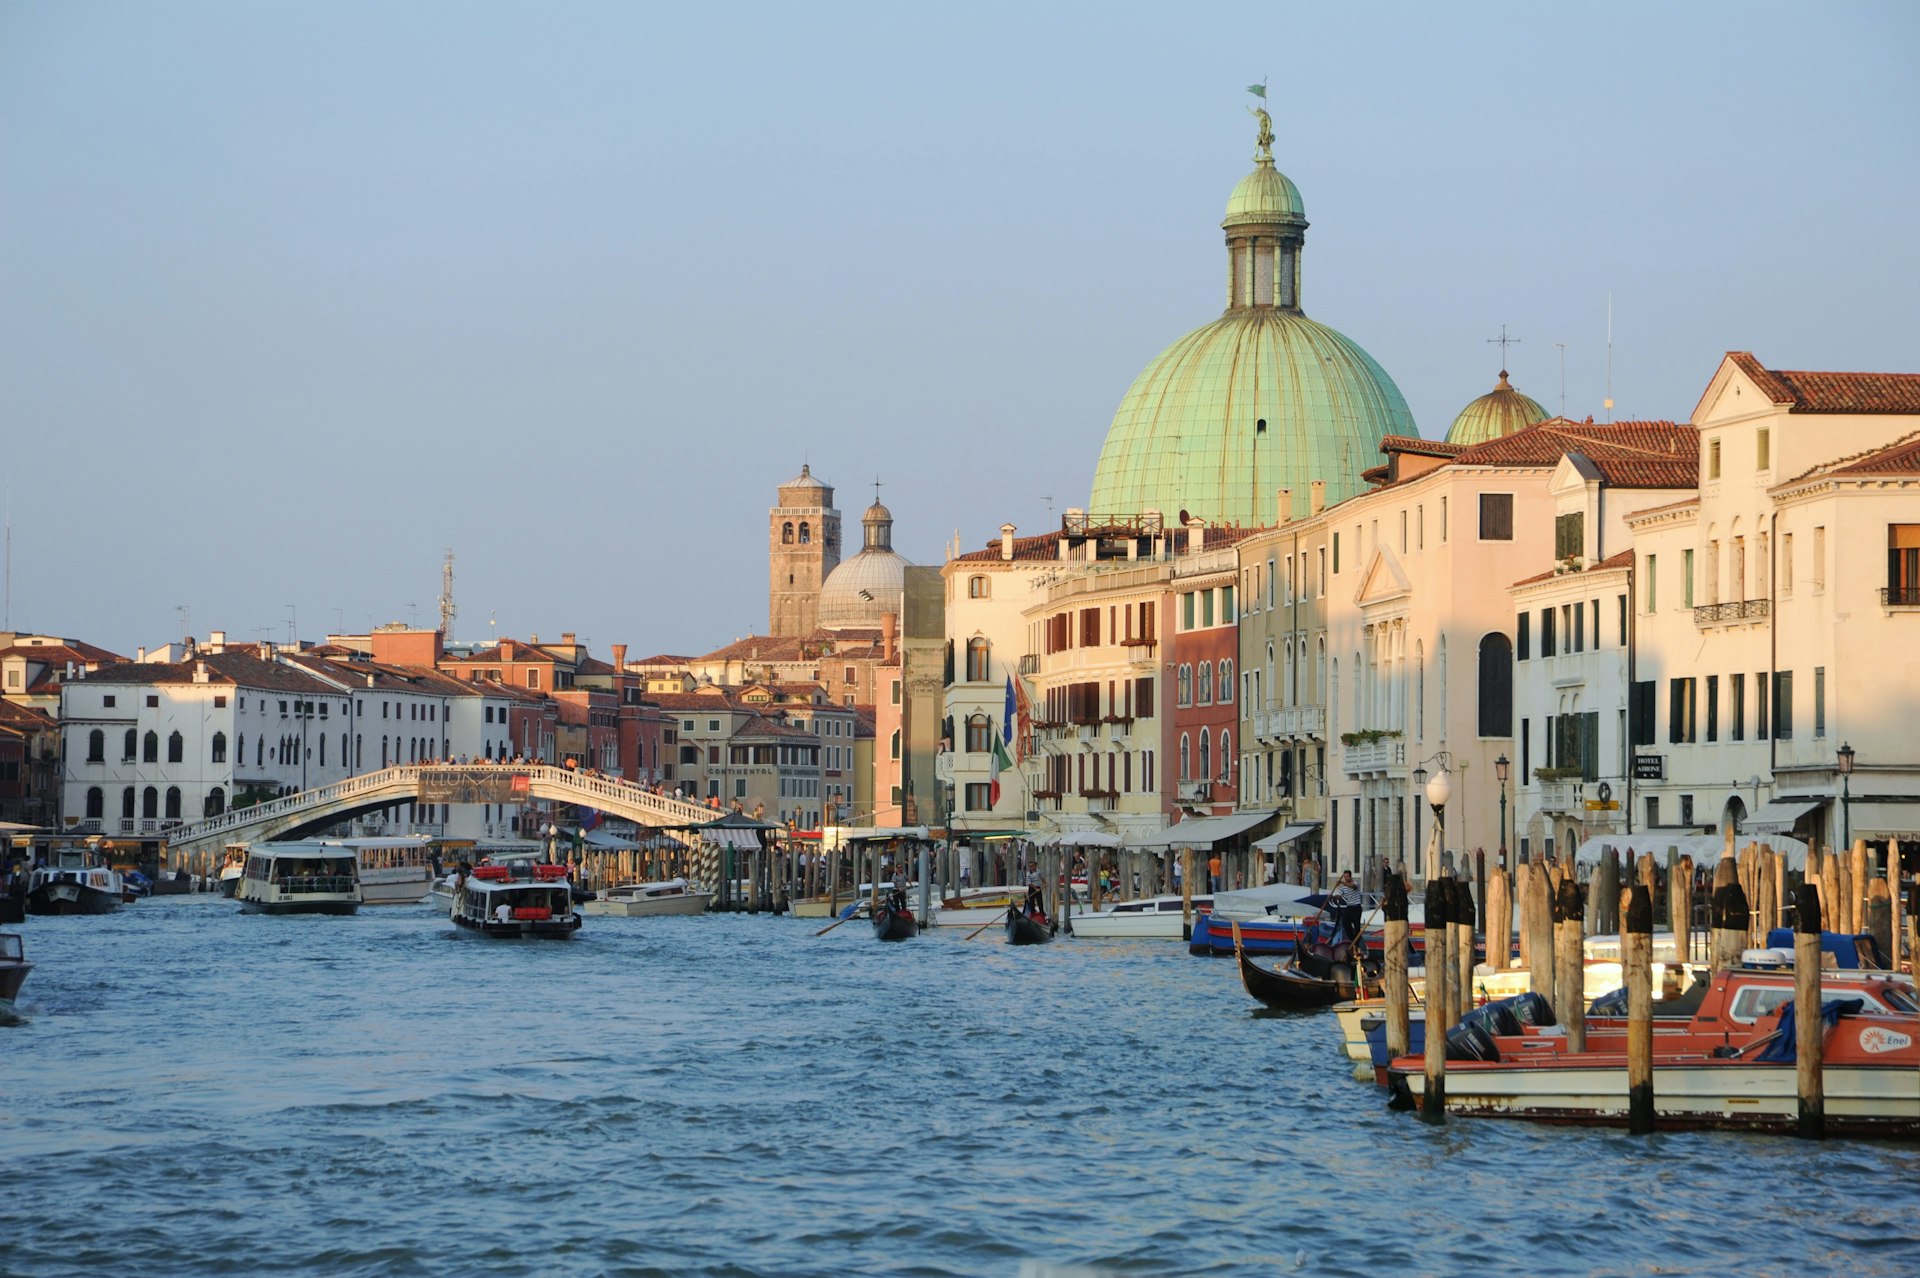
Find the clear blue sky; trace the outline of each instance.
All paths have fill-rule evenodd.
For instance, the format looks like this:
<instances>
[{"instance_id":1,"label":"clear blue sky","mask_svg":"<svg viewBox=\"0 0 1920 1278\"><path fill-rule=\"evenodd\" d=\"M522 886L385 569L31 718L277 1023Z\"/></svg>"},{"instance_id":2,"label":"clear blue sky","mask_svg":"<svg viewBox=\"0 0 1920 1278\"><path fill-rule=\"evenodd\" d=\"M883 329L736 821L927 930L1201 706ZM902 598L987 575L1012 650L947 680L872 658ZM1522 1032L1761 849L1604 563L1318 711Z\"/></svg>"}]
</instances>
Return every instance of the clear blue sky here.
<instances>
[{"instance_id":1,"label":"clear blue sky","mask_svg":"<svg viewBox=\"0 0 1920 1278\"><path fill-rule=\"evenodd\" d=\"M973 549L1009 520L1032 532L1084 499L1113 408L1150 357L1223 307L1222 206L1253 152L1244 84L1269 78L1277 160L1307 202L1306 311L1363 344L1394 377L1429 436L1494 381L1502 323L1523 339L1506 357L1518 385L1557 410L1562 342L1569 415L1602 414L1607 294L1615 299L1615 415L1686 418L1724 349L1751 349L1774 367L1917 371L1920 7L1908 4L682 6L572 3L15 3L0 4L0 450L13 527L12 623L127 649L177 637L182 604L193 632L284 638L292 606L303 637L395 619L431 622L444 549L458 552L459 638L575 631L597 649L700 652L766 626L764 527L775 485L810 460L854 525L879 473L903 554L937 564L954 530Z\"/></svg>"}]
</instances>

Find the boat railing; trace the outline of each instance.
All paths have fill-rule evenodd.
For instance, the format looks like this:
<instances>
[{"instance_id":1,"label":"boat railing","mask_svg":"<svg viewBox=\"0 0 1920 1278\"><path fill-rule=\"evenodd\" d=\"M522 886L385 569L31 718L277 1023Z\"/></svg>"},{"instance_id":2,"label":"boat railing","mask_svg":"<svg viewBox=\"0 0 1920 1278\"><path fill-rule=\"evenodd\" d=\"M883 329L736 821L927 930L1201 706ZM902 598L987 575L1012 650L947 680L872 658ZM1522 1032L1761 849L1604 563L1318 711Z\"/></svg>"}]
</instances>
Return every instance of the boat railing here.
<instances>
[{"instance_id":1,"label":"boat railing","mask_svg":"<svg viewBox=\"0 0 1920 1278\"><path fill-rule=\"evenodd\" d=\"M320 876L293 876L277 881L276 886L283 895L325 894L345 894L355 892L356 882L352 875L324 875Z\"/></svg>"}]
</instances>

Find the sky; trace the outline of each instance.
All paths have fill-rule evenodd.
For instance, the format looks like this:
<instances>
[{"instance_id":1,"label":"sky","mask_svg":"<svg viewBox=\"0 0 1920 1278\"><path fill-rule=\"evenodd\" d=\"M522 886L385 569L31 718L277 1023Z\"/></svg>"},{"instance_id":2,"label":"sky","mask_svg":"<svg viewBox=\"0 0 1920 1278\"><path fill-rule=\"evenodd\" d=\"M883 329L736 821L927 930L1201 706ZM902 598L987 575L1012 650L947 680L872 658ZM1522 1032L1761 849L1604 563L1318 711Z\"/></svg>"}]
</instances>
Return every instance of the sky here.
<instances>
[{"instance_id":1,"label":"sky","mask_svg":"<svg viewBox=\"0 0 1920 1278\"><path fill-rule=\"evenodd\" d=\"M576 634L595 649L698 654L766 628L767 507L804 462L835 487L851 541L878 478L902 554L919 564L985 545L1005 521L1038 533L1085 499L1113 410L1153 355L1224 307L1223 208L1254 152L1246 84L1267 82L1277 164L1304 193L1304 310L1356 340L1388 370L1430 438L1496 380L1503 324L1514 383L1553 411L1565 412L1604 420L1611 297L1614 416L1687 419L1724 350L1750 349L1772 367L1918 372L1920 5L1862 4L1070 4L665 6L605 3L0 3L0 478L11 542L4 625L132 650L219 628L241 641L435 620L444 554L455 552L456 640Z\"/></svg>"}]
</instances>

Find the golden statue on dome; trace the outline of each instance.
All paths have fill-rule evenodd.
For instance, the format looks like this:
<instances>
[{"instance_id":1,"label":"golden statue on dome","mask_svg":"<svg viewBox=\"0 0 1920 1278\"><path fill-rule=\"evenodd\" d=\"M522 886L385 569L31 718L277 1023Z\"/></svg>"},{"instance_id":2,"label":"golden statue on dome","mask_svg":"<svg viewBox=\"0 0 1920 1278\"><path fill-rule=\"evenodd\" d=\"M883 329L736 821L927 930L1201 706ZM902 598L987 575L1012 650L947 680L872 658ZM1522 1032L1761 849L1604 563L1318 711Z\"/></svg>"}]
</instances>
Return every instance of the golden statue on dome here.
<instances>
[{"instance_id":1,"label":"golden statue on dome","mask_svg":"<svg viewBox=\"0 0 1920 1278\"><path fill-rule=\"evenodd\" d=\"M1248 107L1258 122L1256 162L1268 163L1272 161L1271 147L1274 140L1270 115L1263 107Z\"/></svg>"}]
</instances>

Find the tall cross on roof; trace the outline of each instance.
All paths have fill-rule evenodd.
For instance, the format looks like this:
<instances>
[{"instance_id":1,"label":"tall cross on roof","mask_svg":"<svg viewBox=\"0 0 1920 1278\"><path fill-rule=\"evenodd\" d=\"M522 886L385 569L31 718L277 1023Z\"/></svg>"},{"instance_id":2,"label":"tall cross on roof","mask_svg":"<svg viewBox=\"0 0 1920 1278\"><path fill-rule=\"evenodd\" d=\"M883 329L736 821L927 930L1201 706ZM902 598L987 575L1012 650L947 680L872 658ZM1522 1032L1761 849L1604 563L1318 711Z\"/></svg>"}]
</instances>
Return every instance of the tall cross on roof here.
<instances>
[{"instance_id":1,"label":"tall cross on roof","mask_svg":"<svg viewBox=\"0 0 1920 1278\"><path fill-rule=\"evenodd\" d=\"M1506 359L1507 347L1514 344L1520 344L1521 339L1508 337L1506 326L1503 323L1499 338L1487 339L1488 344L1498 344L1502 350L1501 362L1502 366L1502 376L1506 373Z\"/></svg>"},{"instance_id":2,"label":"tall cross on roof","mask_svg":"<svg viewBox=\"0 0 1920 1278\"><path fill-rule=\"evenodd\" d=\"M881 504L880 497L880 490L882 486L880 478L876 475L876 479L873 481L875 489L875 505Z\"/></svg>"}]
</instances>

